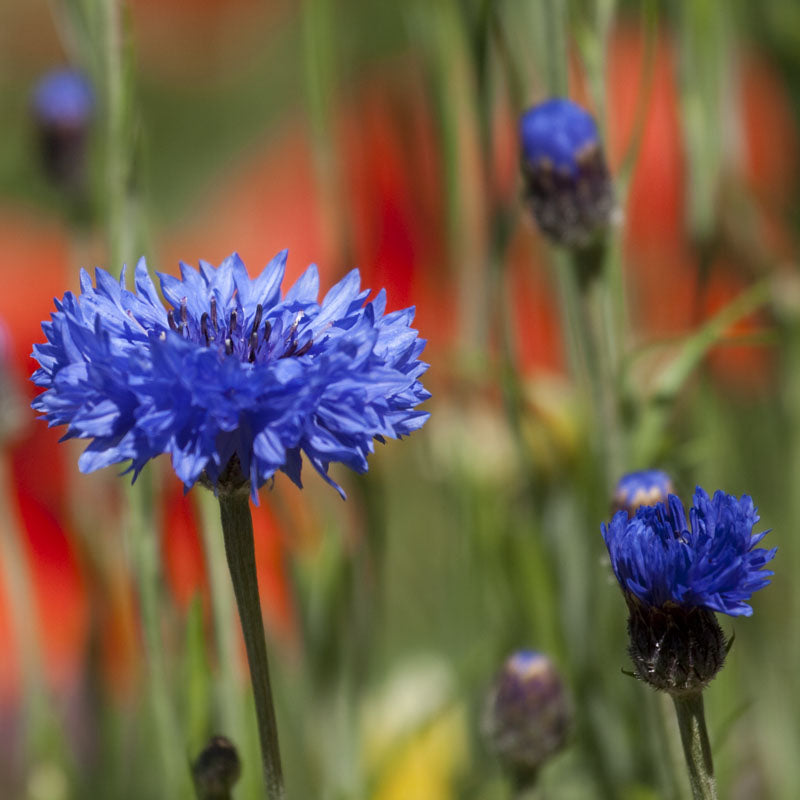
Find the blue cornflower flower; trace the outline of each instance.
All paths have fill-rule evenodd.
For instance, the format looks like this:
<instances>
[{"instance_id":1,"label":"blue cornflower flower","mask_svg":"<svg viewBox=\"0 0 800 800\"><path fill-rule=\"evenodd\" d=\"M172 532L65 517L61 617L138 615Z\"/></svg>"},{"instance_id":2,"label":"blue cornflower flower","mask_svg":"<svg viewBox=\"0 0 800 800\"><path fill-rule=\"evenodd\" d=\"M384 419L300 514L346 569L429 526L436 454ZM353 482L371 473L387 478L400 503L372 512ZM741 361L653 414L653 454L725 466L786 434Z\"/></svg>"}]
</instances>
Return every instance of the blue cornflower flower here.
<instances>
[{"instance_id":1,"label":"blue cornflower flower","mask_svg":"<svg viewBox=\"0 0 800 800\"><path fill-rule=\"evenodd\" d=\"M734 616L750 616L753 610L747 603L753 593L768 584L772 572L764 568L777 551L756 547L767 533L752 533L759 517L749 495L738 498L718 490L711 499L703 489L697 486L688 526L684 508L677 496L669 495L667 503L640 507L632 518L625 510L617 512L609 524L601 526L613 569L629 607L630 652L638 677L656 687L675 694L694 692L706 685L722 667L729 646L712 612L719 612Z\"/></svg>"},{"instance_id":2,"label":"blue cornflower flower","mask_svg":"<svg viewBox=\"0 0 800 800\"><path fill-rule=\"evenodd\" d=\"M531 108L521 116L519 130L523 174L525 181L525 194L537 223L544 233L556 242L573 247L588 246L608 224L614 203L612 185L600 142L597 126L592 116L577 104L565 98L552 98Z\"/></svg>"},{"instance_id":3,"label":"blue cornflower flower","mask_svg":"<svg viewBox=\"0 0 800 800\"><path fill-rule=\"evenodd\" d=\"M44 124L71 128L83 126L93 112L95 103L94 94L90 83L82 73L72 69L60 69L49 72L41 78L34 88L32 96L32 107L34 115Z\"/></svg>"},{"instance_id":4,"label":"blue cornflower flower","mask_svg":"<svg viewBox=\"0 0 800 800\"><path fill-rule=\"evenodd\" d=\"M650 469L629 473L621 477L617 484L613 500L615 511L624 509L632 516L638 508L644 505L653 505L660 502L666 502L669 494L673 493L673 485L670 477L666 472L656 469Z\"/></svg>"},{"instance_id":5,"label":"blue cornflower flower","mask_svg":"<svg viewBox=\"0 0 800 800\"><path fill-rule=\"evenodd\" d=\"M755 547L767 533L752 534L752 529L760 519L751 498L745 494L739 499L718 490L710 500L703 488L697 487L690 515L691 529L687 524L684 508L678 497L670 495L667 503L640 507L632 519L626 512L618 512L608 525L601 526L615 574L624 591L648 606L662 607L673 604L688 607L702 607L732 616L751 615L753 610L747 603L753 592L767 585L772 572L763 569L777 551Z\"/></svg>"},{"instance_id":6,"label":"blue cornflower flower","mask_svg":"<svg viewBox=\"0 0 800 800\"><path fill-rule=\"evenodd\" d=\"M280 294L287 254L284 250L253 280L238 255L232 254L217 268L201 260L199 271L181 262L182 279L159 273L161 290L171 308L164 307L142 259L135 269L135 294L126 288L124 268L119 282L98 267L95 287L86 271L81 272L81 295L68 292L43 327L48 343L33 346L40 367L31 379L46 390L32 404L51 425L68 425L65 438L91 439L78 464L84 473L128 459L135 478L149 460L162 453L170 454L174 470L187 488L199 481L225 491L250 484L251 496L280 469L301 487L301 452L331 485L344 492L327 474L330 462L341 462L358 472L365 472L374 439L399 438L421 427L430 415L415 407L430 396L418 379L429 366L418 359L425 344L411 327L414 308L385 314L386 294L383 290L368 304L357 269L350 272L318 302L319 280L316 266L310 266L285 295Z\"/></svg>"}]
</instances>

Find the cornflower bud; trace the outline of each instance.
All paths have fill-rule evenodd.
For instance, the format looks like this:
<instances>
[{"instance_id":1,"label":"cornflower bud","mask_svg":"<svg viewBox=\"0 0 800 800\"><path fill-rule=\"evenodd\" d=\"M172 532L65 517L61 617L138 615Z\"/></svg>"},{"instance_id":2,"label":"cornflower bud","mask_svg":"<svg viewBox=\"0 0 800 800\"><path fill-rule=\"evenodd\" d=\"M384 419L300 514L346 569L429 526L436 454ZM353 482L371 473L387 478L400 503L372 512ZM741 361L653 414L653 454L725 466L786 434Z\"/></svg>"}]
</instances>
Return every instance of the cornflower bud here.
<instances>
[{"instance_id":1,"label":"cornflower bud","mask_svg":"<svg viewBox=\"0 0 800 800\"><path fill-rule=\"evenodd\" d=\"M612 184L600 142L597 126L592 116L577 104L565 98L553 98L534 106L522 115L519 123L522 167L525 186L525 195L538 226L553 242L575 248L584 248L592 244L608 225L614 205Z\"/></svg>"},{"instance_id":2,"label":"cornflower bud","mask_svg":"<svg viewBox=\"0 0 800 800\"><path fill-rule=\"evenodd\" d=\"M496 677L488 695L483 718L483 729L489 745L520 786L527 786L533 783L539 769L545 761L564 746L571 725L571 708L561 679L551 660L543 653L522 649L509 657Z\"/></svg>"},{"instance_id":3,"label":"cornflower bud","mask_svg":"<svg viewBox=\"0 0 800 800\"><path fill-rule=\"evenodd\" d=\"M239 779L241 772L241 765L236 749L230 740L223 736L218 735L211 738L192 766L192 771L197 792L200 800L230 800L232 788Z\"/></svg>"},{"instance_id":4,"label":"cornflower bud","mask_svg":"<svg viewBox=\"0 0 800 800\"><path fill-rule=\"evenodd\" d=\"M633 516L639 507L654 505L660 502L666 502L669 494L673 493L673 486L670 476L665 472L655 469L627 473L618 481L613 500L613 512L624 510L628 512L629 516Z\"/></svg>"},{"instance_id":5,"label":"cornflower bud","mask_svg":"<svg viewBox=\"0 0 800 800\"><path fill-rule=\"evenodd\" d=\"M62 69L50 72L40 79L33 91L31 106L39 140L40 155L45 174L56 185L71 192L82 191L86 180L87 135L94 108L94 94L88 81L84 75L72 69Z\"/></svg>"}]
</instances>

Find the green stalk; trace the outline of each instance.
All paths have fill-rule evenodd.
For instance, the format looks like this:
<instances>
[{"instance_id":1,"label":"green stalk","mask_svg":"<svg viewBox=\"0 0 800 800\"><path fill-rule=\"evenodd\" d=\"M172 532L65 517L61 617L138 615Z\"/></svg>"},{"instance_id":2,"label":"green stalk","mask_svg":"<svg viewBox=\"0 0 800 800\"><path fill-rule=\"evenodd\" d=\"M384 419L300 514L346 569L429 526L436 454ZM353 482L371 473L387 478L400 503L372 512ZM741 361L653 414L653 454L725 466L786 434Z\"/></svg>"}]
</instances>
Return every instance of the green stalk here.
<instances>
[{"instance_id":1,"label":"green stalk","mask_svg":"<svg viewBox=\"0 0 800 800\"><path fill-rule=\"evenodd\" d=\"M335 137L330 135L335 126L334 122L341 58L337 45L341 40L337 27L338 18L332 0L304 0L301 4L301 21L303 70L306 105L313 143L313 158L321 195L321 207L327 210L329 215L324 221L327 225L324 233L334 245L334 251L342 254L342 261L349 262L352 248L350 229L345 205L339 201L342 191L341 165L337 154Z\"/></svg>"},{"instance_id":2,"label":"green stalk","mask_svg":"<svg viewBox=\"0 0 800 800\"><path fill-rule=\"evenodd\" d=\"M125 259L132 256L131 249L133 233L130 217L129 201L130 167L132 159L132 144L126 122L126 99L125 70L123 46L122 0L103 0L103 59L106 118L106 155L105 159L106 183L107 234L109 253L109 261L112 271L118 274Z\"/></svg>"},{"instance_id":3,"label":"green stalk","mask_svg":"<svg viewBox=\"0 0 800 800\"><path fill-rule=\"evenodd\" d=\"M580 305L575 333L579 337L590 385L598 461L605 484L606 496L611 496L616 482L624 468L618 404L618 360L615 349L618 344L610 317L606 247L605 243L572 253L572 272L577 277Z\"/></svg>"},{"instance_id":4,"label":"green stalk","mask_svg":"<svg viewBox=\"0 0 800 800\"><path fill-rule=\"evenodd\" d=\"M703 699L701 691L682 695L672 695L675 707L694 800L717 800L716 784L714 777L711 750L705 721Z\"/></svg>"},{"instance_id":5,"label":"green stalk","mask_svg":"<svg viewBox=\"0 0 800 800\"><path fill-rule=\"evenodd\" d=\"M541 8L546 36L546 67L547 85L550 96L557 97L566 97L568 93L568 62L566 33L567 29L567 3L563 0L542 0Z\"/></svg>"},{"instance_id":6,"label":"green stalk","mask_svg":"<svg viewBox=\"0 0 800 800\"><path fill-rule=\"evenodd\" d=\"M267 794L270 800L284 800L285 796L276 722L269 673L266 644L257 579L252 521L249 506L249 493L241 491L219 493L220 511L227 561L232 581L244 637L254 694L261 751Z\"/></svg>"},{"instance_id":7,"label":"green stalk","mask_svg":"<svg viewBox=\"0 0 800 800\"><path fill-rule=\"evenodd\" d=\"M608 497L622 465L622 444L618 405L618 355L625 332L615 325L610 311L624 306L624 299L609 296L619 286L609 282L608 247L602 240L587 249L569 251L555 247L551 249L555 278L558 284L562 318L573 377L576 383L590 398L594 455L594 463L604 483L605 493ZM547 87L550 96L568 96L567 3L563 0L545 0L540 4L541 28L548 34L545 43ZM597 782L604 796L612 796L616 790L613 769L603 753L606 746L599 724L593 720L587 727L585 749L592 759ZM593 665L584 652L572 652L576 662L577 684L588 686L593 684ZM617 258L618 252L615 246L610 253Z\"/></svg>"}]
</instances>

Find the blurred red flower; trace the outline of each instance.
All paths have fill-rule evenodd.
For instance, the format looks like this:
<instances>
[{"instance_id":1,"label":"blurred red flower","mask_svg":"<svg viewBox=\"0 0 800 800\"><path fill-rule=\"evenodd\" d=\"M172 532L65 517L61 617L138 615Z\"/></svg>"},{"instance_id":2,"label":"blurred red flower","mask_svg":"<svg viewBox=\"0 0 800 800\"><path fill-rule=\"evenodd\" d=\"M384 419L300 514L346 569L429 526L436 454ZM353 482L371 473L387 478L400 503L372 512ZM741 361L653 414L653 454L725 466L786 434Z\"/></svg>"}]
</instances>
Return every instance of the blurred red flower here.
<instances>
[{"instance_id":1,"label":"blurred red flower","mask_svg":"<svg viewBox=\"0 0 800 800\"><path fill-rule=\"evenodd\" d=\"M723 168L722 180L739 182L754 200L749 207L754 219L737 221L734 226L753 229L751 242L729 242L702 273L699 253L690 239L686 224L686 195L689 189L677 79L676 46L668 32L657 39L652 85L638 156L626 205L626 251L632 310L637 329L650 336L683 333L733 299L764 265L789 256L795 249L783 218L788 200L795 189L798 154L797 135L788 95L774 69L758 53L746 53L740 60L735 78L734 122L740 124L741 148ZM614 32L609 52L608 94L609 108L609 150L612 164L618 167L632 140L636 104L643 87L644 40L639 28L623 25ZM743 390L759 385L770 373L773 361L767 347L742 345L718 347L710 360L712 373L727 384ZM743 322L729 334L737 338L745 331L762 330L767 321L762 315ZM759 253L757 265L748 262L748 250ZM721 230L725 233L727 223L723 215Z\"/></svg>"},{"instance_id":2,"label":"blurred red flower","mask_svg":"<svg viewBox=\"0 0 800 800\"><path fill-rule=\"evenodd\" d=\"M57 446L59 434L34 420L33 411L24 416L26 423L14 438L7 452L12 469L14 507L5 511L16 522L32 583L32 588L37 607L32 625L39 629L47 674L54 685L63 687L76 680L82 665L89 621L85 585L78 563L75 542L66 525L66 469ZM33 398L36 388L27 380L35 365L29 357L33 342L42 340L40 324L48 316L54 296L63 294L69 257L68 241L60 226L41 221L19 211L0 209L0 236L4 244L0 258L0 280L10 289L0 295L0 315L8 329L10 341L8 368L12 370L24 400ZM0 660L0 690L13 690L20 675L12 655ZM8 629L0 625L0 650L7 654L16 652ZM6 593L0 595L0 605L6 606Z\"/></svg>"}]
</instances>

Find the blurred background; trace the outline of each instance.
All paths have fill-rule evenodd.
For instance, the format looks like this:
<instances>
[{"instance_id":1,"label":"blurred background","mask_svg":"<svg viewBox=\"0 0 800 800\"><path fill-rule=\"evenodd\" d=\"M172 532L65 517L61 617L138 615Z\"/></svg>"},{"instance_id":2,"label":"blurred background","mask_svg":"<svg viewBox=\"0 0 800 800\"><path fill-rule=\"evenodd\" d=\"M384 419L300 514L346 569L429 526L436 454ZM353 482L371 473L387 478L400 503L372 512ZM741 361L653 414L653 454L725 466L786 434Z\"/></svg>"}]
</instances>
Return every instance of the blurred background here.
<instances>
[{"instance_id":1,"label":"blurred background","mask_svg":"<svg viewBox=\"0 0 800 800\"><path fill-rule=\"evenodd\" d=\"M542 798L685 798L685 774L672 760L676 733L653 692L627 677L625 607L610 571L599 527L609 516L612 489L623 470L666 468L685 501L696 486L753 495L777 553L774 583L754 600L754 618L721 621L737 637L728 664L705 695L721 797L795 799L800 793L800 582L791 578L800 556L800 318L798 141L800 6L783 0L692 2L385 0L131 0L122 6L97 0L11 0L0 5L0 356L0 508L0 797L39 799L183 797L188 766L214 732L235 742L244 766L234 797L259 798L260 770L243 650L224 569L215 509L197 488L186 495L167 463L153 463L131 492L113 469L86 477L77 472L78 449L33 417L30 352L55 298L77 288L79 267L119 268L145 254L151 270L177 273L179 260L217 262L237 250L253 275L280 249L289 247L288 286L311 261L319 264L323 287L358 265L365 286L387 288L390 310L416 305L415 326L427 341L430 423L407 441L378 448L366 477L337 472L347 503L309 471L302 493L280 475L254 512L260 577L289 795L294 798L402 800L503 800L516 791L480 733L486 694L505 657L522 647L547 652L562 675L573 717L567 746L538 772ZM616 426L608 430L587 390L593 368L570 316L570 263L539 234L522 201L516 118L528 105L564 91L597 115L618 203L608 247L607 326L615 332L608 380ZM82 71L93 90L86 112L52 122L36 103L33 91L46 72L67 67Z\"/></svg>"}]
</instances>

